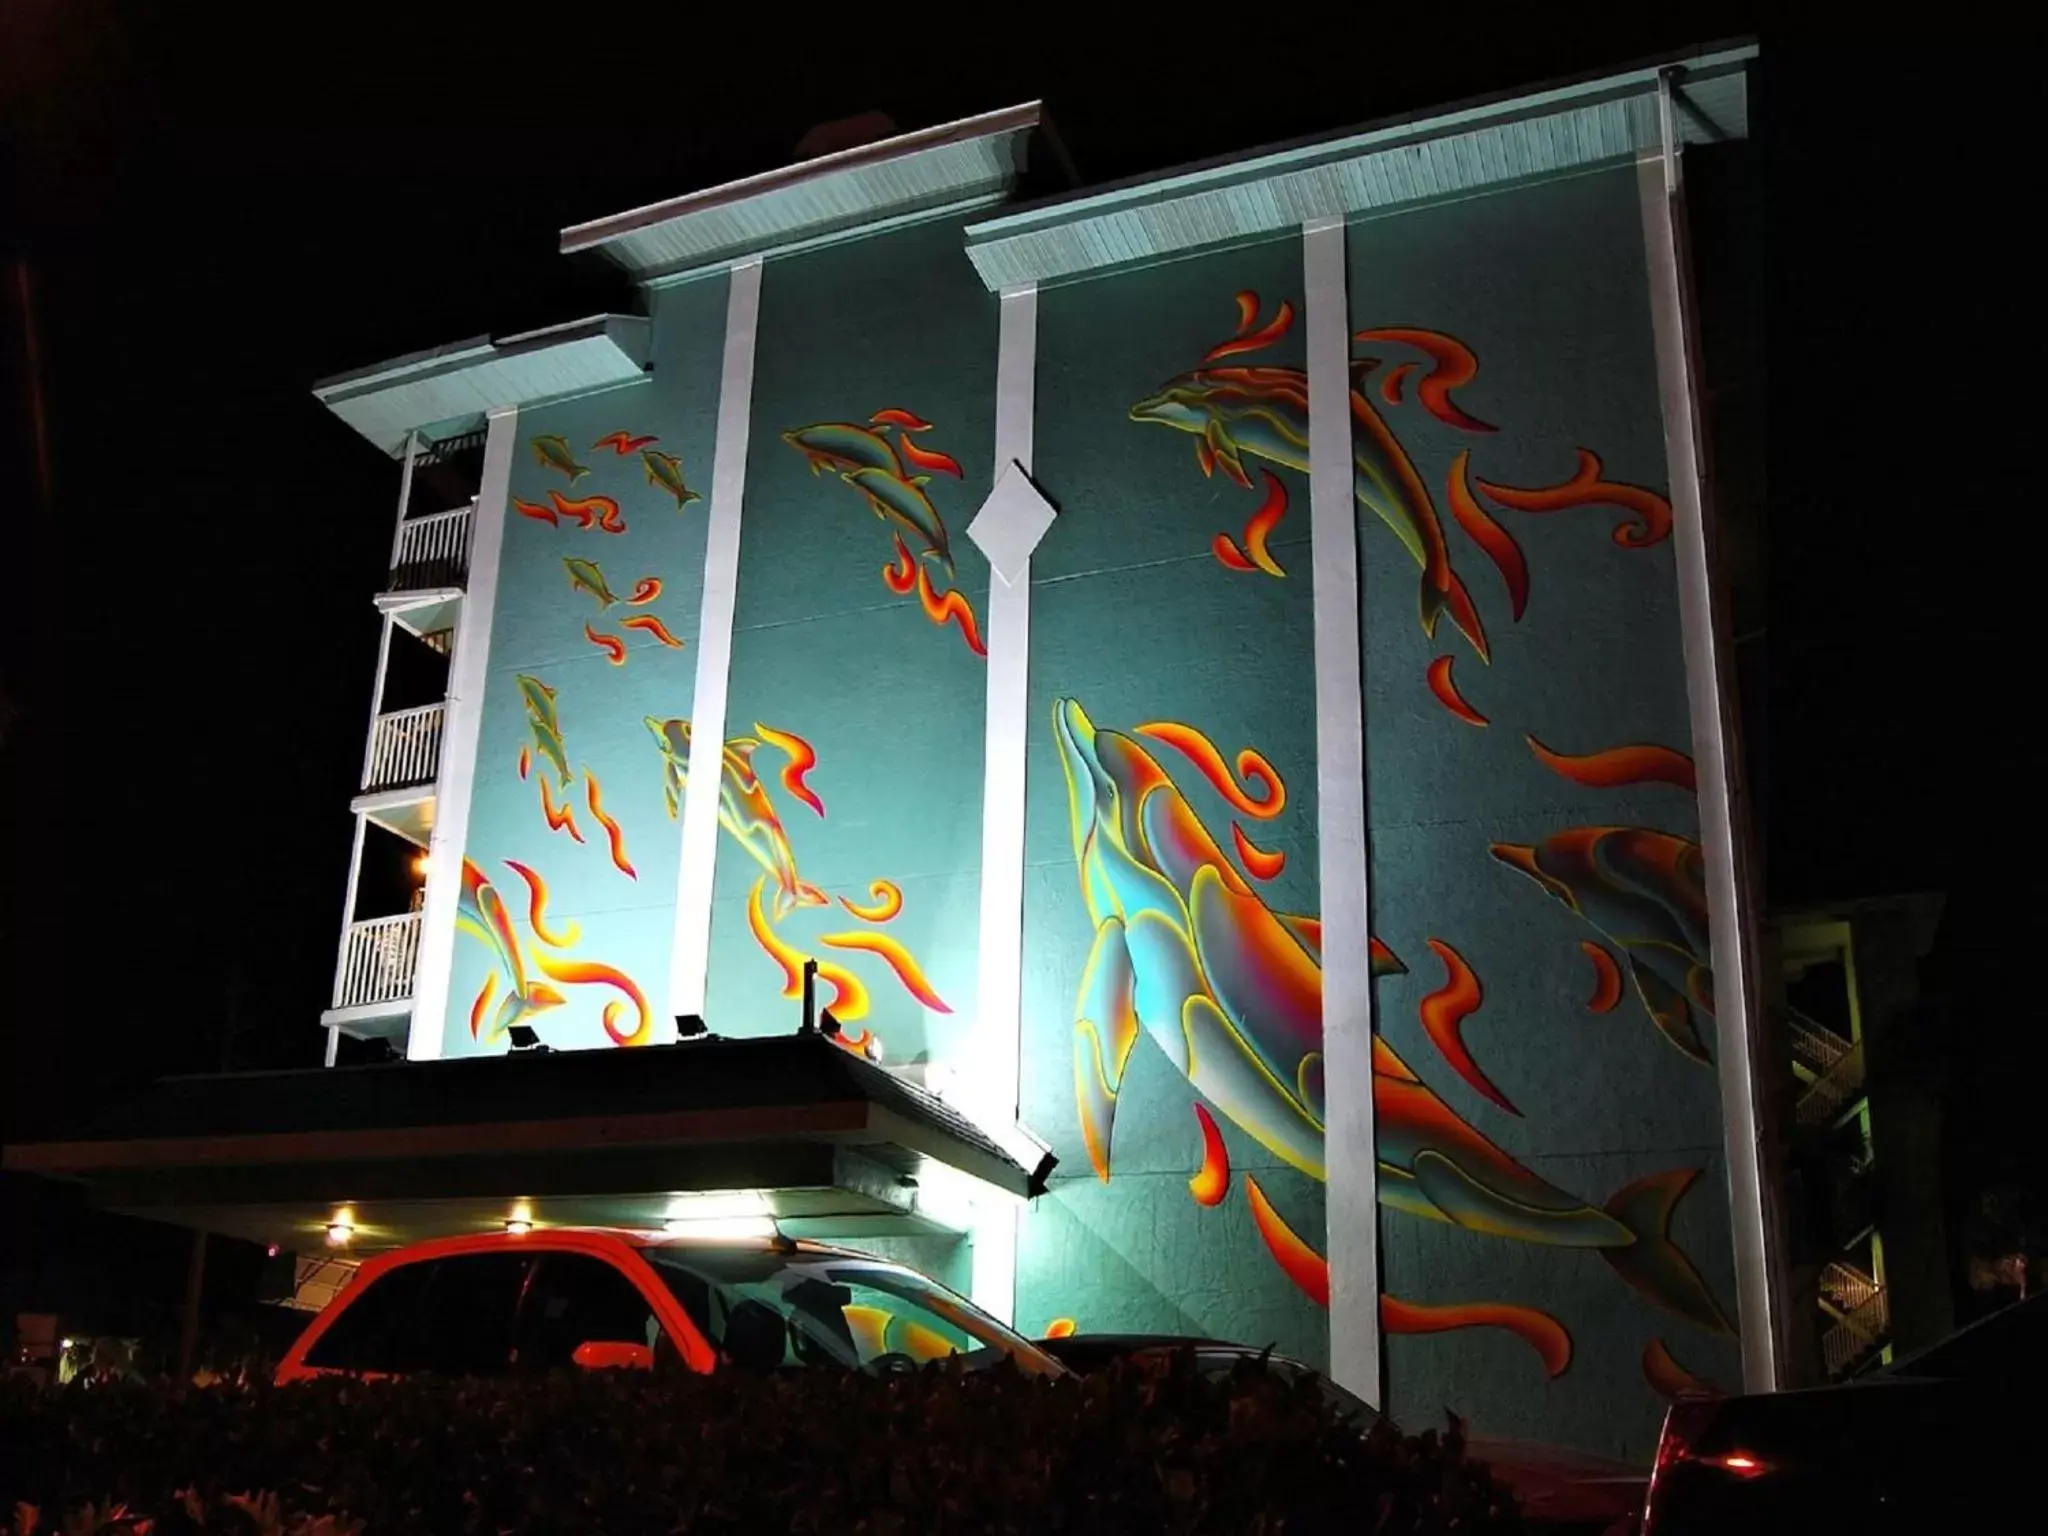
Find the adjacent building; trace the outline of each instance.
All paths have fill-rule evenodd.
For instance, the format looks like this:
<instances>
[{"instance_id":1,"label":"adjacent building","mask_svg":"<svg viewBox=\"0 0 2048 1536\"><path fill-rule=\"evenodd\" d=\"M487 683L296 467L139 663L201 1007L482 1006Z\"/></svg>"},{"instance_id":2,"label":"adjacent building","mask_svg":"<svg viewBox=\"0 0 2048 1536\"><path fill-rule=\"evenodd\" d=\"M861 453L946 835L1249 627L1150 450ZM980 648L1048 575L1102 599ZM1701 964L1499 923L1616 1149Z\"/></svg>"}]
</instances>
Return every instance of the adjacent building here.
<instances>
[{"instance_id":1,"label":"adjacent building","mask_svg":"<svg viewBox=\"0 0 2048 1536\"><path fill-rule=\"evenodd\" d=\"M1014 199L1046 129L1034 105L908 134L565 230L561 247L614 262L638 282L645 310L436 350L323 384L319 400L393 462L398 512L326 1047L330 1065L381 1039L404 1055L423 1117L469 1058L515 1055L529 1102L555 1074L592 1125L627 1068L570 1071L581 1054L651 1050L646 1080L688 1084L692 1067L798 1029L807 973L883 1140L955 1169L950 1216L927 1177L918 1226L842 1228L901 1243L1024 1328L1204 1333L1278 1345L1419 1424L1455 1404L1491 1431L1640 1454L1674 1393L1774 1383L1780 1349L1760 1166L1760 1004L1693 355L1681 179L1686 147L1745 134L1747 49L1732 49L1047 201ZM429 1191L485 1222L521 1184ZM520 1219L623 1219L591 1189ZM378 1213L352 1174L328 1192L369 1235ZM759 1211L775 1208L775 1179L728 1168ZM292 1221L330 1221L302 1189Z\"/></svg>"}]
</instances>

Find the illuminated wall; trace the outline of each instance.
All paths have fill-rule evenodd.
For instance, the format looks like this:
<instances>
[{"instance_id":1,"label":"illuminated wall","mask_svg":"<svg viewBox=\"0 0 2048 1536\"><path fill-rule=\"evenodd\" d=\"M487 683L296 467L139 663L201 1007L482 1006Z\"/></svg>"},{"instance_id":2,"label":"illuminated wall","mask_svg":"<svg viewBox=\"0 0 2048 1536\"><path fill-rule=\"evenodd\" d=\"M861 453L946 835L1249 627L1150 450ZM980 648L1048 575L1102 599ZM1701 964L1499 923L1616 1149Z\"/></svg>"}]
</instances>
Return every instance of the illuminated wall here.
<instances>
[{"instance_id":1,"label":"illuminated wall","mask_svg":"<svg viewBox=\"0 0 2048 1536\"><path fill-rule=\"evenodd\" d=\"M653 371L647 383L520 414L493 627L444 1042L447 1056L504 1051L514 1022L561 1050L641 1039L665 1013L680 845L667 808L672 782L663 740L648 723L690 715L727 284L720 276L655 294Z\"/></svg>"},{"instance_id":2,"label":"illuminated wall","mask_svg":"<svg viewBox=\"0 0 2048 1536\"><path fill-rule=\"evenodd\" d=\"M1621 169L1354 224L1347 239L1378 1055L1371 1084L1323 1079L1321 953L1369 936L1321 931L1302 245L1292 237L1049 288L1038 296L1034 476L1060 513L1032 560L1020 1114L1061 1156L1052 1192L1023 1218L1015 1279L1020 1326L1214 1334L1328 1359L1324 1115L1329 1097L1372 1092L1377 1111L1389 1407L1418 1426L1454 1404L1488 1431L1640 1453L1686 1373L1730 1385L1737 1372L1711 986L1659 408L1635 173ZM942 220L766 263L754 359L705 1016L729 1036L793 1029L801 962L813 957L852 1040L895 1064L974 1061L989 569L964 531L992 481L998 307L962 255L959 224ZM666 1007L683 787L698 753L689 728L727 285L714 279L658 293L651 382L520 417L446 1051L502 1050L515 1020L558 1048L626 1043Z\"/></svg>"}]
</instances>

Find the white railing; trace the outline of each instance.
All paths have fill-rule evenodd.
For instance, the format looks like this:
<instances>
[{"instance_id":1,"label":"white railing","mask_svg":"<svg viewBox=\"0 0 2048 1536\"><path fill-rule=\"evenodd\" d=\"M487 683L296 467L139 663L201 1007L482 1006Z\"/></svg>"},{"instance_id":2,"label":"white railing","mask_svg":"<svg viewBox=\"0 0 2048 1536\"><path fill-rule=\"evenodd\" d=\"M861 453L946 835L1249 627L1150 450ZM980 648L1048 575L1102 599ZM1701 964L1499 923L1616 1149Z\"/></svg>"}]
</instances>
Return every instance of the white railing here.
<instances>
[{"instance_id":1,"label":"white railing","mask_svg":"<svg viewBox=\"0 0 2048 1536\"><path fill-rule=\"evenodd\" d=\"M401 1001L411 998L422 914L408 913L353 923L347 931L334 992L333 1007L340 1008Z\"/></svg>"},{"instance_id":2,"label":"white railing","mask_svg":"<svg viewBox=\"0 0 2048 1536\"><path fill-rule=\"evenodd\" d=\"M1858 1041L1817 1079L1798 1100L1796 1114L1799 1126L1808 1129L1829 1124L1862 1089L1865 1081L1863 1043Z\"/></svg>"},{"instance_id":3,"label":"white railing","mask_svg":"<svg viewBox=\"0 0 2048 1536\"><path fill-rule=\"evenodd\" d=\"M398 590L461 585L466 574L474 507L473 503L455 509L406 519L399 523L392 554L391 589Z\"/></svg>"},{"instance_id":4,"label":"white railing","mask_svg":"<svg viewBox=\"0 0 2048 1536\"><path fill-rule=\"evenodd\" d=\"M364 791L405 787L430 783L436 778L445 703L436 703L378 715L373 724L361 785Z\"/></svg>"},{"instance_id":5,"label":"white railing","mask_svg":"<svg viewBox=\"0 0 2048 1536\"><path fill-rule=\"evenodd\" d=\"M1796 1059L1813 1071L1825 1072L1852 1049L1852 1042L1834 1031L1796 1011L1790 1011L1787 1016L1788 1032Z\"/></svg>"},{"instance_id":6,"label":"white railing","mask_svg":"<svg viewBox=\"0 0 2048 1536\"><path fill-rule=\"evenodd\" d=\"M1888 1294L1880 1287L1824 1333L1821 1341L1825 1366L1829 1376L1840 1377L1884 1345L1889 1335Z\"/></svg>"}]
</instances>

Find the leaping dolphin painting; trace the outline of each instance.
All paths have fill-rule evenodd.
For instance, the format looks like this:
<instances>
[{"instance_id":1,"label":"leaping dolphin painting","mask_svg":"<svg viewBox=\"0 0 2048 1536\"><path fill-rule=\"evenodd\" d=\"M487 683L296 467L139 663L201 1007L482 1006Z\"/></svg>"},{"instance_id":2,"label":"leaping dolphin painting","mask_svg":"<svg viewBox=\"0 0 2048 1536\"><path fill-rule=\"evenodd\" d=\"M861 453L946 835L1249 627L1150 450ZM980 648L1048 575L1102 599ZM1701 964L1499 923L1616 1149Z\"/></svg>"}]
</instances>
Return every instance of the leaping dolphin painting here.
<instances>
[{"instance_id":1,"label":"leaping dolphin painting","mask_svg":"<svg viewBox=\"0 0 2048 1536\"><path fill-rule=\"evenodd\" d=\"M718 812L719 825L776 881L774 912L778 919L797 906L824 906L829 900L821 891L800 878L786 829L752 764L753 754L760 744L754 737L728 739L721 754ZM646 717L644 722L662 751L665 801L671 818L678 817L690 770L692 735L688 719Z\"/></svg>"},{"instance_id":2,"label":"leaping dolphin painting","mask_svg":"<svg viewBox=\"0 0 2048 1536\"><path fill-rule=\"evenodd\" d=\"M1075 1023L1076 1092L1083 1138L1097 1174L1107 1181L1117 1096L1138 1037L1148 1037L1203 1098L1276 1156L1319 1181L1325 1180L1320 927L1314 920L1273 911L1229 861L1163 767L1134 736L1095 726L1078 701L1059 699L1052 721L1069 793L1071 832L1094 939L1079 991ZM1598 1208L1536 1176L1460 1117L1385 1043L1375 1039L1372 1083L1378 1136L1379 1200L1390 1208L1471 1230L1546 1245L1597 1249L1625 1280L1653 1301L1709 1331L1733 1331L1707 1283L1667 1234L1673 1208L1697 1175L1686 1169L1637 1180ZM1374 940L1371 965L1376 975L1400 965Z\"/></svg>"}]
</instances>

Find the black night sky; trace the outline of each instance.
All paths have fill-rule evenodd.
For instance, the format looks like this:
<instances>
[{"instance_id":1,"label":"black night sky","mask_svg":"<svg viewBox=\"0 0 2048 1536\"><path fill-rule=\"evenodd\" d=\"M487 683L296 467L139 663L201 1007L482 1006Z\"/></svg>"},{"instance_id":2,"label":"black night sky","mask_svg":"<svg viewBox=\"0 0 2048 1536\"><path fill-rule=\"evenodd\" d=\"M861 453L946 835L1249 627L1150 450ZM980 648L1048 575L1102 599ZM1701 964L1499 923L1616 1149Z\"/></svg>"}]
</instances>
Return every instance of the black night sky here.
<instances>
[{"instance_id":1,"label":"black night sky","mask_svg":"<svg viewBox=\"0 0 2048 1536\"><path fill-rule=\"evenodd\" d=\"M232 1012L236 1067L317 1065L369 696L396 472L311 399L314 379L418 348L634 305L622 279L555 253L561 226L782 164L807 126L877 107L909 129L1040 96L1089 183L1602 68L1759 29L1755 6L1635 6L1613 21L1541 7L1359 7L1326 38L1278 8L1150 7L1106 33L1100 7L1045 7L1014 41L948 23L942 8L839 8L818 18L745 6L720 34L686 6L638 23L571 6L535 13L349 4L278 13L118 0L12 0L0 5L0 566L0 686L12 714L0 758L0 1138L158 1074L215 1068ZM1766 611L1749 707L1774 902L1930 889L1949 903L1923 989L1947 1048L1951 1189L2035 1170L2033 1040L2040 1030L2038 829L2023 808L2040 782L2018 629L2038 599L2023 545L2036 519L2019 372L2019 234L1986 191L1980 150L2006 142L1990 61L1902 37L1894 47L1768 29L1747 169L1762 195L1750 226L1768 349ZM50 468L41 485L21 284L30 292Z\"/></svg>"}]
</instances>

